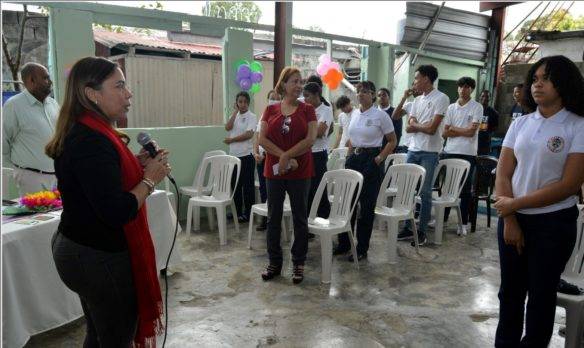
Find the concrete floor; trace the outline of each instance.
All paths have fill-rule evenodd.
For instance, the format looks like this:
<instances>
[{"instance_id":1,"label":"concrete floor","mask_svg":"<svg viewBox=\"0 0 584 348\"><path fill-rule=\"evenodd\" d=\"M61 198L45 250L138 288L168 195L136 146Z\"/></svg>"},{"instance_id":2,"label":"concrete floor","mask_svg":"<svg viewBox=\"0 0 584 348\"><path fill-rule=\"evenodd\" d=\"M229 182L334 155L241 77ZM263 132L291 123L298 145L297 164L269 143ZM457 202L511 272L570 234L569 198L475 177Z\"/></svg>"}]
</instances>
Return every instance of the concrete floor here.
<instances>
[{"instance_id":1,"label":"concrete floor","mask_svg":"<svg viewBox=\"0 0 584 348\"><path fill-rule=\"evenodd\" d=\"M290 268L280 279L265 283L259 275L267 263L264 232L254 232L253 250L247 249L247 224L238 235L229 224L228 245L220 248L217 231L207 231L203 220L203 232L179 235L178 244L184 263L172 268L173 275L169 277L169 318L168 347L468 347L492 347L498 318L498 302L497 295L499 280L498 256L495 230L496 220L490 229L486 228L486 217L480 214L478 231L465 237L457 237L454 216L447 225L442 246L423 247L419 256L406 242L399 242L399 262L394 265L387 264L385 233L374 231L368 260L361 262L359 271L343 257L333 259L332 284L320 284L320 247L318 238L310 242L304 282L299 285L292 285ZM81 347L84 335L84 320L80 319L63 327L33 337L25 347ZM555 334L550 346L563 348L564 340L556 331L564 321L564 310L557 308Z\"/></svg>"}]
</instances>

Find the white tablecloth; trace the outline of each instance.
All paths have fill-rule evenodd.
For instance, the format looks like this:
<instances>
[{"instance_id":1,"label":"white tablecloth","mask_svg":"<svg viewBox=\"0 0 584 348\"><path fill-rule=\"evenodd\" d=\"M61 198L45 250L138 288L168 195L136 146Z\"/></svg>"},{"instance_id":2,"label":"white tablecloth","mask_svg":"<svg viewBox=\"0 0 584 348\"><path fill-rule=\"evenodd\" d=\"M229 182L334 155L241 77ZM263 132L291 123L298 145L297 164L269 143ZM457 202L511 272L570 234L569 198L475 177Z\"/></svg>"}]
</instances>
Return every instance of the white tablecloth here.
<instances>
[{"instance_id":1,"label":"white tablecloth","mask_svg":"<svg viewBox=\"0 0 584 348\"><path fill-rule=\"evenodd\" d=\"M55 218L32 225L24 225L11 222L2 225L2 302L3 348L22 347L32 335L58 327L76 319L83 315L78 297L63 284L58 275L51 253L50 241L60 221L60 212L54 212ZM158 270L163 269L170 250L175 226L176 216L171 207L165 191L156 191L147 200L148 221L156 252L156 259ZM176 264L181 261L176 245L171 256L170 264Z\"/></svg>"}]
</instances>

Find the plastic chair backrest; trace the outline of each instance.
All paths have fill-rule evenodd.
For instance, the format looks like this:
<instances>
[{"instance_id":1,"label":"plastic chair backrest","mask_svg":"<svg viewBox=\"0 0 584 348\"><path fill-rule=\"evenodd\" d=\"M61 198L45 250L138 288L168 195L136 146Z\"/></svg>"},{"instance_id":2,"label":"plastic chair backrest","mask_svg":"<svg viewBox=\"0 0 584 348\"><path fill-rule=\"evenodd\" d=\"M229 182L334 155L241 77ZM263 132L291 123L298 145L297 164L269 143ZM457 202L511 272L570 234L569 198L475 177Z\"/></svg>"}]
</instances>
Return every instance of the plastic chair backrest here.
<instances>
[{"instance_id":1,"label":"plastic chair backrest","mask_svg":"<svg viewBox=\"0 0 584 348\"><path fill-rule=\"evenodd\" d=\"M583 218L584 212L580 211L580 216L578 220L577 235L576 242L570 258L568 262L562 275L563 277L572 278L580 278L584 277L584 216Z\"/></svg>"},{"instance_id":2,"label":"plastic chair backrest","mask_svg":"<svg viewBox=\"0 0 584 348\"><path fill-rule=\"evenodd\" d=\"M385 171L387 171L388 167L395 164L402 164L406 163L407 159L407 154L401 153L393 153L395 154L391 154L386 158L385 163Z\"/></svg>"},{"instance_id":3,"label":"plastic chair backrest","mask_svg":"<svg viewBox=\"0 0 584 348\"><path fill-rule=\"evenodd\" d=\"M202 162L197 169L193 182L193 187L197 187L199 180L203 180L203 186L202 184L203 190L208 193L210 189L210 185L207 179L208 179L208 174L205 167L205 170L204 170ZM208 157L222 155L226 155L226 152L222 150L212 150L212 151L205 152L203 156L203 160Z\"/></svg>"},{"instance_id":4,"label":"plastic chair backrest","mask_svg":"<svg viewBox=\"0 0 584 348\"><path fill-rule=\"evenodd\" d=\"M419 193L424 182L426 173L425 169L422 166L414 164L397 164L389 167L381 185L381 189L377 200L377 206L380 207L387 206L387 199L385 199L384 189L390 185L397 188L397 192L392 202L392 207L398 209L405 209L409 210L414 208L415 202L415 198Z\"/></svg>"},{"instance_id":5,"label":"plastic chair backrest","mask_svg":"<svg viewBox=\"0 0 584 348\"><path fill-rule=\"evenodd\" d=\"M474 191L476 196L489 196L493 194L494 188L494 176L492 172L497 166L498 162L497 158L491 156L487 156L481 155L482 156L477 156L476 161L475 174Z\"/></svg>"},{"instance_id":6,"label":"plastic chair backrest","mask_svg":"<svg viewBox=\"0 0 584 348\"><path fill-rule=\"evenodd\" d=\"M446 171L444 181L441 190L441 197L454 200L458 198L461 192L470 170L470 164L468 161L460 159L451 159L442 159L439 163L443 165Z\"/></svg>"},{"instance_id":7,"label":"plastic chair backrest","mask_svg":"<svg viewBox=\"0 0 584 348\"><path fill-rule=\"evenodd\" d=\"M228 199L232 199L234 194L235 188L239 179L241 168L241 162L237 157L226 155L206 157L202 163L203 168L210 167L209 179L210 191L209 196L222 200ZM203 183L199 181L197 188L197 192L199 196L206 195L203 190ZM232 177L235 172L236 176L235 183L232 190Z\"/></svg>"},{"instance_id":8,"label":"plastic chair backrest","mask_svg":"<svg viewBox=\"0 0 584 348\"><path fill-rule=\"evenodd\" d=\"M341 147L332 150L329 156L329 159L327 164L327 168L330 172L330 170L343 169L345 164L345 161L347 156L348 148L346 147Z\"/></svg>"},{"instance_id":9,"label":"plastic chair backrest","mask_svg":"<svg viewBox=\"0 0 584 348\"><path fill-rule=\"evenodd\" d=\"M353 211L360 195L363 183L363 177L359 172L348 169L338 169L340 170L327 171L324 175L318 187L310 210L309 221L313 221L316 217L317 212L325 187L332 183L333 198L331 202L331 207L328 220L332 223L342 225L350 222Z\"/></svg>"},{"instance_id":10,"label":"plastic chair backrest","mask_svg":"<svg viewBox=\"0 0 584 348\"><path fill-rule=\"evenodd\" d=\"M2 185L1 187L3 198L8 198L3 196L9 194L10 188L10 184L11 180L13 180L14 173L14 169L5 167L3 167L2 170Z\"/></svg>"}]
</instances>

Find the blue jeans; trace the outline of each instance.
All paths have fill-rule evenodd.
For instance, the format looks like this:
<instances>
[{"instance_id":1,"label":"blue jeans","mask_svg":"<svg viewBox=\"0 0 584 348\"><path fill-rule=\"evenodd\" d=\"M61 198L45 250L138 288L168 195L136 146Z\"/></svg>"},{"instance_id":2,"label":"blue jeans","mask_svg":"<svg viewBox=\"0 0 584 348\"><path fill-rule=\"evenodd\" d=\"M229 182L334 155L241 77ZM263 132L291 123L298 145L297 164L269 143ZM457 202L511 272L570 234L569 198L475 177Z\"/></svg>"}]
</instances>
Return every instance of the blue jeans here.
<instances>
[{"instance_id":1,"label":"blue jeans","mask_svg":"<svg viewBox=\"0 0 584 348\"><path fill-rule=\"evenodd\" d=\"M432 181L435 169L438 163L438 153L421 151L407 151L407 163L411 163L420 165L426 170L425 179L420 193L421 201L421 205L419 221L418 234L425 235L428 223L431 217L432 199L432 189L433 183ZM406 223L406 228L411 228L409 219Z\"/></svg>"}]
</instances>

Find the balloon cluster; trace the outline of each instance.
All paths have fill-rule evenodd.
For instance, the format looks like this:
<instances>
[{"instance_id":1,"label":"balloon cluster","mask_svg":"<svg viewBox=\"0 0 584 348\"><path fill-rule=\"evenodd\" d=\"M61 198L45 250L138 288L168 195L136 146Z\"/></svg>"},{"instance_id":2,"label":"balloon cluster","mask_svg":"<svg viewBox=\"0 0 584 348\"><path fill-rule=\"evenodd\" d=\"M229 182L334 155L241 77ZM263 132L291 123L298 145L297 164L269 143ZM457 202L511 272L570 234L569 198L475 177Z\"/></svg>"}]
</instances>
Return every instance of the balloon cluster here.
<instances>
[{"instance_id":1,"label":"balloon cluster","mask_svg":"<svg viewBox=\"0 0 584 348\"><path fill-rule=\"evenodd\" d=\"M262 67L261 63L255 61L251 63L246 60L240 59L235 63L236 71L236 78L235 83L244 91L248 91L251 93L255 93L259 92L261 87L260 84L263 78Z\"/></svg>"},{"instance_id":2,"label":"balloon cluster","mask_svg":"<svg viewBox=\"0 0 584 348\"><path fill-rule=\"evenodd\" d=\"M331 57L326 54L324 54L319 57L319 63L317 67L317 72L321 77L324 84L326 84L329 89L334 90L338 88L344 78L340 68L340 65L336 62L331 61Z\"/></svg>"}]
</instances>

